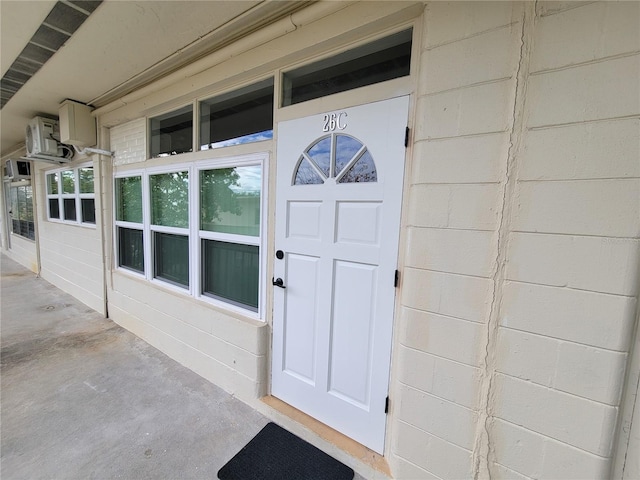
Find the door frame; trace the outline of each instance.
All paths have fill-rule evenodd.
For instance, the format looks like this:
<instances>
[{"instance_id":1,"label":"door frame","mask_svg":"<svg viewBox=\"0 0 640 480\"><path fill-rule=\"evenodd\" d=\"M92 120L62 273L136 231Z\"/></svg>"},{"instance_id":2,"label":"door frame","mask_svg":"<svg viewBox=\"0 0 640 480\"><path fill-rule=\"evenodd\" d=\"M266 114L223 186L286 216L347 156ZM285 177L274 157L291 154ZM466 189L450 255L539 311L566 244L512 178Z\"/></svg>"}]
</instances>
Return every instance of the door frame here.
<instances>
[{"instance_id":1,"label":"door frame","mask_svg":"<svg viewBox=\"0 0 640 480\"><path fill-rule=\"evenodd\" d=\"M395 262L396 269L400 271L403 265L403 257L405 236L406 192L409 177L408 170L410 155L409 142L405 140L402 156L402 177L399 181L401 185L399 193L398 204L397 230L396 235L397 240ZM392 386L395 346L395 327L400 306L400 295L399 284L396 284L393 294L390 331L387 338L389 343L386 348L388 352L387 372L385 382L385 388L389 396ZM394 99L400 97L407 97L404 124L408 130L411 123L414 107L414 99L411 93L394 95L386 95L382 98L368 98L366 102L356 101L351 97L349 102L344 103L334 110L346 110L356 107L363 106ZM280 119L274 126L278 133L278 125L284 121L294 120L317 116L332 111L321 108L325 105L324 98L308 103L315 103L314 108L304 109L304 114L290 118ZM386 451L389 435L389 423L388 404L389 400L387 396L385 408L385 426L383 432L381 454ZM269 378L271 387L273 386L274 346L275 333L272 327L271 340L271 353L269 359ZM276 244L278 224L276 219L273 225L274 233L271 237L273 241L273 254L269 256L269 261L273 262L271 271L275 272L275 249L280 247ZM271 314L271 321L275 322L277 288L272 287L274 293L269 296L272 303ZM278 199L277 181L274 181L274 198ZM347 95L339 94L332 97L345 97L351 92L345 92ZM332 104L340 102L338 99L332 98ZM276 199L276 205L271 204L275 212L277 203ZM276 147L276 161L276 165L278 152Z\"/></svg>"}]
</instances>

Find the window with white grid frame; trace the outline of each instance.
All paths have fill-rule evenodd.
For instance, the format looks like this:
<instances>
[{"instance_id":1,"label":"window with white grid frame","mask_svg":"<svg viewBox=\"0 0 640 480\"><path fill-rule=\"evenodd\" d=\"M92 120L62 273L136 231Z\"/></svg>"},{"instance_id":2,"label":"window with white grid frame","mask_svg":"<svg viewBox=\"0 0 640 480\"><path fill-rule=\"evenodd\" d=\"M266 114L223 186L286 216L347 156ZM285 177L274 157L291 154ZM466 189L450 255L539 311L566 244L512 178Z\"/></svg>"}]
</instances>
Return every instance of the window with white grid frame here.
<instances>
[{"instance_id":1,"label":"window with white grid frame","mask_svg":"<svg viewBox=\"0 0 640 480\"><path fill-rule=\"evenodd\" d=\"M92 164L88 164L72 168L64 168L46 173L47 214L49 220L78 225L94 226L96 222L95 217L95 200L94 173Z\"/></svg>"},{"instance_id":2,"label":"window with white grid frame","mask_svg":"<svg viewBox=\"0 0 640 480\"><path fill-rule=\"evenodd\" d=\"M167 286L213 303L260 315L262 294L264 283L260 274L263 269L263 174L266 155L252 155L248 157L199 162L167 170L154 168L115 176L115 238L117 267L143 276L150 281L163 283Z\"/></svg>"}]
</instances>

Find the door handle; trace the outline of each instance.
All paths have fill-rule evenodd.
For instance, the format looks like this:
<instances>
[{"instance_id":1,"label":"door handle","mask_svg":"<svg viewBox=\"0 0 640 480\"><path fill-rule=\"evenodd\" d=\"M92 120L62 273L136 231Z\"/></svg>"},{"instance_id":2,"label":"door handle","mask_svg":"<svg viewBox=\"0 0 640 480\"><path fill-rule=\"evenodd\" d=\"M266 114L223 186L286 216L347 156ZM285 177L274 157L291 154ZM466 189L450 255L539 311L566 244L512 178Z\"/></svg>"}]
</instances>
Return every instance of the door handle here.
<instances>
[{"instance_id":1,"label":"door handle","mask_svg":"<svg viewBox=\"0 0 640 480\"><path fill-rule=\"evenodd\" d=\"M286 287L283 282L282 278L278 278L276 279L272 279L272 284L277 287L285 289Z\"/></svg>"}]
</instances>

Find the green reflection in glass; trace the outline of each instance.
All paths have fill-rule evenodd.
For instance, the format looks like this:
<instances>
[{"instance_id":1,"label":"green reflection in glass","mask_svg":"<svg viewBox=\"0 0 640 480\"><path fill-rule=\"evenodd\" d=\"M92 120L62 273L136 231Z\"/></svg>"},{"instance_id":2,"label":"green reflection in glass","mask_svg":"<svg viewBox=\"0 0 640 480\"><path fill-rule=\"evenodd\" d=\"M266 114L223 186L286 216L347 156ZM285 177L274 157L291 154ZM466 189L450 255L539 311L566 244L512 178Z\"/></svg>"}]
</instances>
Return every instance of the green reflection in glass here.
<instances>
[{"instance_id":1,"label":"green reflection in glass","mask_svg":"<svg viewBox=\"0 0 640 480\"><path fill-rule=\"evenodd\" d=\"M188 199L189 193L188 172L186 171L154 175L150 176L151 202L151 224L183 228L188 228L188 210L189 206Z\"/></svg>"},{"instance_id":2,"label":"green reflection in glass","mask_svg":"<svg viewBox=\"0 0 640 480\"><path fill-rule=\"evenodd\" d=\"M142 185L140 176L131 176L133 177L116 178L116 220L138 223L143 223L142 204Z\"/></svg>"},{"instance_id":3,"label":"green reflection in glass","mask_svg":"<svg viewBox=\"0 0 640 480\"><path fill-rule=\"evenodd\" d=\"M260 236L261 165L225 168L204 171L200 171L200 230L243 235Z\"/></svg>"},{"instance_id":4,"label":"green reflection in glass","mask_svg":"<svg viewBox=\"0 0 640 480\"><path fill-rule=\"evenodd\" d=\"M72 170L62 171L62 194L75 194L75 172Z\"/></svg>"},{"instance_id":5,"label":"green reflection in glass","mask_svg":"<svg viewBox=\"0 0 640 480\"><path fill-rule=\"evenodd\" d=\"M47 174L47 193L50 194L58 194L58 173Z\"/></svg>"},{"instance_id":6,"label":"green reflection in glass","mask_svg":"<svg viewBox=\"0 0 640 480\"><path fill-rule=\"evenodd\" d=\"M94 178L93 167L87 167L79 169L79 181L80 193L94 193Z\"/></svg>"}]
</instances>

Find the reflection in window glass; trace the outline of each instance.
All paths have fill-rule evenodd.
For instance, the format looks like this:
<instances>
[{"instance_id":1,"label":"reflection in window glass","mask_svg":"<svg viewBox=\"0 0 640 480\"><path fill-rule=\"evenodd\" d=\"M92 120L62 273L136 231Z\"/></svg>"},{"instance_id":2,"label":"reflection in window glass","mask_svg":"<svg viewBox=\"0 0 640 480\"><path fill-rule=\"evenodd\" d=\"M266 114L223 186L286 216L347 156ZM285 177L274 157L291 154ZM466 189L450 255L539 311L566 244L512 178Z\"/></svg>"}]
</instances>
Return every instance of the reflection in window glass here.
<instances>
[{"instance_id":1,"label":"reflection in window glass","mask_svg":"<svg viewBox=\"0 0 640 480\"><path fill-rule=\"evenodd\" d=\"M356 162L338 181L340 183L360 183L375 182L377 181L377 177L375 165L373 159L367 150Z\"/></svg>"},{"instance_id":2,"label":"reflection in window glass","mask_svg":"<svg viewBox=\"0 0 640 480\"><path fill-rule=\"evenodd\" d=\"M340 173L359 151L364 145L356 139L347 135L336 135L336 150L335 169L336 175Z\"/></svg>"},{"instance_id":3,"label":"reflection in window glass","mask_svg":"<svg viewBox=\"0 0 640 480\"><path fill-rule=\"evenodd\" d=\"M128 268L144 274L144 257L143 234L142 230L133 229L118 227L118 265L122 267Z\"/></svg>"},{"instance_id":4,"label":"reflection in window glass","mask_svg":"<svg viewBox=\"0 0 640 480\"><path fill-rule=\"evenodd\" d=\"M80 193L94 193L94 178L93 167L79 168L79 181Z\"/></svg>"},{"instance_id":5,"label":"reflection in window glass","mask_svg":"<svg viewBox=\"0 0 640 480\"><path fill-rule=\"evenodd\" d=\"M337 55L287 72L283 76L283 107L328 95L385 81L409 75L412 39L412 29L398 33Z\"/></svg>"},{"instance_id":6,"label":"reflection in window glass","mask_svg":"<svg viewBox=\"0 0 640 480\"><path fill-rule=\"evenodd\" d=\"M150 156L154 158L168 156L193 151L193 106L189 105L178 110L149 119L150 145Z\"/></svg>"},{"instance_id":7,"label":"reflection in window glass","mask_svg":"<svg viewBox=\"0 0 640 480\"><path fill-rule=\"evenodd\" d=\"M116 178L116 220L138 223L142 223L142 183L141 176L133 176L131 177Z\"/></svg>"},{"instance_id":8,"label":"reflection in window glass","mask_svg":"<svg viewBox=\"0 0 640 480\"><path fill-rule=\"evenodd\" d=\"M170 234L158 232L154 232L154 277L159 278L180 286L188 287L189 283L189 243L188 236Z\"/></svg>"},{"instance_id":9,"label":"reflection in window glass","mask_svg":"<svg viewBox=\"0 0 640 480\"><path fill-rule=\"evenodd\" d=\"M331 147L332 143L332 137L328 137L318 141L307 150L307 153L324 174L327 178L330 176Z\"/></svg>"},{"instance_id":10,"label":"reflection in window glass","mask_svg":"<svg viewBox=\"0 0 640 480\"><path fill-rule=\"evenodd\" d=\"M151 224L158 225L184 228L188 228L189 214L188 216L189 196L188 171L181 171L154 175L150 176L151 202Z\"/></svg>"},{"instance_id":11,"label":"reflection in window glass","mask_svg":"<svg viewBox=\"0 0 640 480\"><path fill-rule=\"evenodd\" d=\"M81 198L82 222L85 223L95 224L95 204L93 198Z\"/></svg>"},{"instance_id":12,"label":"reflection in window glass","mask_svg":"<svg viewBox=\"0 0 640 480\"><path fill-rule=\"evenodd\" d=\"M59 200L56 198L52 199L49 199L48 204L49 202L49 216L50 218L59 219L60 215Z\"/></svg>"},{"instance_id":13,"label":"reflection in window glass","mask_svg":"<svg viewBox=\"0 0 640 480\"><path fill-rule=\"evenodd\" d=\"M258 307L259 277L259 248L256 246L237 244L211 240L202 240L203 264L203 292L217 298L225 299L231 303L249 307L256 312Z\"/></svg>"},{"instance_id":14,"label":"reflection in window glass","mask_svg":"<svg viewBox=\"0 0 640 480\"><path fill-rule=\"evenodd\" d=\"M75 170L66 170L61 173L62 177L62 194L75 194Z\"/></svg>"},{"instance_id":15,"label":"reflection in window glass","mask_svg":"<svg viewBox=\"0 0 640 480\"><path fill-rule=\"evenodd\" d=\"M33 212L33 207L32 188L29 184L25 186L11 187L10 192L11 208L10 206L11 228L12 233L31 240L35 239Z\"/></svg>"},{"instance_id":16,"label":"reflection in window glass","mask_svg":"<svg viewBox=\"0 0 640 480\"><path fill-rule=\"evenodd\" d=\"M325 182L307 159L301 156L294 180L294 184L297 185L323 184Z\"/></svg>"},{"instance_id":17,"label":"reflection in window glass","mask_svg":"<svg viewBox=\"0 0 640 480\"><path fill-rule=\"evenodd\" d=\"M200 149L204 150L271 139L273 138L273 79L269 79L241 89L200 102L199 106L200 118Z\"/></svg>"},{"instance_id":18,"label":"reflection in window glass","mask_svg":"<svg viewBox=\"0 0 640 480\"><path fill-rule=\"evenodd\" d=\"M63 198L64 219L67 220L74 221L77 219L76 214L76 203L75 198Z\"/></svg>"},{"instance_id":19,"label":"reflection in window glass","mask_svg":"<svg viewBox=\"0 0 640 480\"><path fill-rule=\"evenodd\" d=\"M200 229L206 231L243 235L260 236L260 206L261 166L244 166L246 167L225 168L200 171Z\"/></svg>"},{"instance_id":20,"label":"reflection in window glass","mask_svg":"<svg viewBox=\"0 0 640 480\"><path fill-rule=\"evenodd\" d=\"M375 163L370 153L360 141L348 135L342 134L334 134L328 137L322 137L311 144L300 158L297 165L293 182L294 185L301 185L320 184L325 183L322 174L327 178L335 177L338 183L356 183L377 182L377 176Z\"/></svg>"},{"instance_id":21,"label":"reflection in window glass","mask_svg":"<svg viewBox=\"0 0 640 480\"><path fill-rule=\"evenodd\" d=\"M51 174L47 174L47 193L50 194L58 194L58 179L59 175L58 173L55 173Z\"/></svg>"}]
</instances>

